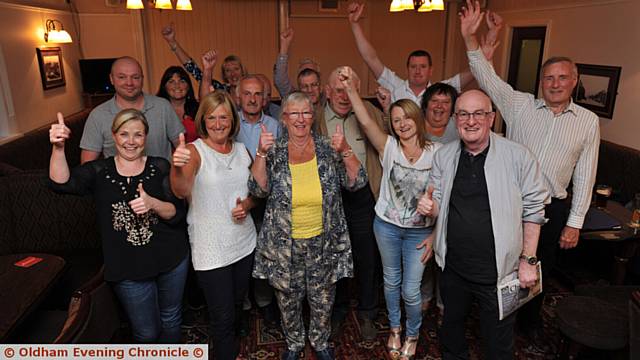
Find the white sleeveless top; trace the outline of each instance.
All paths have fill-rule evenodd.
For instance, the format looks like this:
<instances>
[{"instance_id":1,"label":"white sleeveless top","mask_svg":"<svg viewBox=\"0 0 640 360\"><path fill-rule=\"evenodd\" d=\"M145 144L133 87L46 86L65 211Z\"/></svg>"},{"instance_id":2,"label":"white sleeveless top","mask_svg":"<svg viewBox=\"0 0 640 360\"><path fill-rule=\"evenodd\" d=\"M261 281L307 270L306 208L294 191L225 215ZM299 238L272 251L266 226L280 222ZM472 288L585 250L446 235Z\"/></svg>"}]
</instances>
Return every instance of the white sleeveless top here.
<instances>
[{"instance_id":1,"label":"white sleeveless top","mask_svg":"<svg viewBox=\"0 0 640 360\"><path fill-rule=\"evenodd\" d=\"M256 230L250 214L240 223L234 222L231 212L236 206L236 198L245 199L249 193L247 183L250 173L251 158L243 144L234 141L232 151L228 154L219 153L204 143L202 139L198 139L192 143L196 147L201 159L200 166L195 177L190 199L187 217L189 238L192 252L192 261L195 270L200 271L215 269L230 265L248 255L254 250L256 243Z\"/></svg>"}]
</instances>

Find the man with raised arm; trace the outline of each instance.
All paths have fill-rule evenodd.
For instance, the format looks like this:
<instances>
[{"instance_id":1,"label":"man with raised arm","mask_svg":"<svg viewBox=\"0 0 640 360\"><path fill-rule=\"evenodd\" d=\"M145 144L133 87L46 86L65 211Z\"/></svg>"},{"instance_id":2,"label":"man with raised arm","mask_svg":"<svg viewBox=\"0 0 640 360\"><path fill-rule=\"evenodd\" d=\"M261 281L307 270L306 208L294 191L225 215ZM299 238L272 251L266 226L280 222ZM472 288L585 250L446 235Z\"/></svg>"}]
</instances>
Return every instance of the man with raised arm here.
<instances>
[{"instance_id":1,"label":"man with raised arm","mask_svg":"<svg viewBox=\"0 0 640 360\"><path fill-rule=\"evenodd\" d=\"M275 85L281 96L283 98L295 90L289 79L288 69L289 55L289 49L294 37L294 31L292 28L288 28L280 33L280 42L279 51L274 68L274 72L273 76ZM319 74L320 68L318 64L313 60L309 58L305 58L300 61L297 71L298 89L303 92L299 82L299 76L302 71L306 69L311 69L315 71ZM317 88L319 91L320 87L318 84Z\"/></svg>"},{"instance_id":2,"label":"man with raised arm","mask_svg":"<svg viewBox=\"0 0 640 360\"><path fill-rule=\"evenodd\" d=\"M549 220L543 227L537 254L542 263L543 277L550 273L556 262L557 249L571 249L578 245L579 233L589 206L596 173L600 136L598 118L594 113L574 103L570 97L577 82L577 69L573 61L566 57L551 57L543 63L541 74L542 98L537 99L531 94L516 91L498 76L478 48L476 31L484 16L479 7L479 3L467 0L467 5L460 14L461 30L467 49L470 67L481 88L485 90L500 111L507 125L507 137L528 147L534 154L540 163L546 186L550 191L553 200L546 208L546 215ZM542 319L540 313L544 296L539 296L523 309L519 320L535 346L542 350L546 349L542 336ZM573 182L573 194L569 207L567 187ZM487 22L491 27L493 15L489 12ZM528 253L524 256L536 256L536 253Z\"/></svg>"},{"instance_id":3,"label":"man with raised arm","mask_svg":"<svg viewBox=\"0 0 640 360\"><path fill-rule=\"evenodd\" d=\"M162 157L171 160L172 146L178 143L179 134L185 132L184 126L167 100L150 94L144 94L142 90L143 78L143 71L138 61L131 57L125 56L115 60L111 67L110 80L115 89L114 97L93 109L87 119L83 132L80 144L81 149L81 163L97 159L101 154L105 157L114 156L116 151L111 129L112 121L121 110L133 108L141 111L149 121L149 128L145 148L146 155Z\"/></svg>"},{"instance_id":4,"label":"man with raised arm","mask_svg":"<svg viewBox=\"0 0 640 360\"><path fill-rule=\"evenodd\" d=\"M499 321L497 286L518 278L521 288L534 287L537 281L536 260L524 257L520 254L535 254L541 225L545 222L544 207L549 198L538 164L533 154L522 145L499 136L491 131L495 117L490 98L480 90L471 90L462 94L456 103L456 125L461 141L449 142L435 153L429 180L429 188L418 203L418 212L429 217L437 217L434 235L430 236L420 245L426 248L422 260L427 261L433 248L438 266L443 270L440 282L444 313L439 335L444 360L470 358L465 337L465 320L475 299L479 307L480 326L486 359L513 359L515 313Z\"/></svg>"}]
</instances>

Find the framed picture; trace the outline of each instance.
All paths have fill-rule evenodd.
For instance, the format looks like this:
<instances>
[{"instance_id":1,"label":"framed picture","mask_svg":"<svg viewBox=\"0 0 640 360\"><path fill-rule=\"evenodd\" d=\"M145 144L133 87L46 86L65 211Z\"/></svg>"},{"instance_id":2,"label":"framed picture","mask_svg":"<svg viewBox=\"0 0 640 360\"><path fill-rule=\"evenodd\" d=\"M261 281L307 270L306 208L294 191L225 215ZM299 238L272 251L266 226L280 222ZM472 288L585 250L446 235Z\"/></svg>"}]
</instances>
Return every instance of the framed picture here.
<instances>
[{"instance_id":1,"label":"framed picture","mask_svg":"<svg viewBox=\"0 0 640 360\"><path fill-rule=\"evenodd\" d=\"M66 85L65 84L65 80L62 57L61 50L59 47L53 47L49 48L36 48L43 89L46 90Z\"/></svg>"},{"instance_id":2,"label":"framed picture","mask_svg":"<svg viewBox=\"0 0 640 360\"><path fill-rule=\"evenodd\" d=\"M318 10L321 12L332 12L337 13L339 9L340 5L340 1L338 0L318 0Z\"/></svg>"},{"instance_id":3,"label":"framed picture","mask_svg":"<svg viewBox=\"0 0 640 360\"><path fill-rule=\"evenodd\" d=\"M615 66L610 66L583 64L576 64L578 69L578 82L574 91L573 96L574 102L596 113L598 116L611 119L613 115L619 80L621 72L621 67Z\"/></svg>"}]
</instances>

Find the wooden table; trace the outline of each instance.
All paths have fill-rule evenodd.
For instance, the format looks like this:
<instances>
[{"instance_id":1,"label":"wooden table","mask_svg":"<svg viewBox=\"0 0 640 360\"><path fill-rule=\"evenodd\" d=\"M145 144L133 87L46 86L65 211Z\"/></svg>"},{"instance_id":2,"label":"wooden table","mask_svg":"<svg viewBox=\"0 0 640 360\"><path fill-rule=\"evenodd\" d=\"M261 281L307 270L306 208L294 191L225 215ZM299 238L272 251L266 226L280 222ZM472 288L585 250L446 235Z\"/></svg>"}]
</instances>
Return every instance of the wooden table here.
<instances>
[{"instance_id":1,"label":"wooden table","mask_svg":"<svg viewBox=\"0 0 640 360\"><path fill-rule=\"evenodd\" d=\"M31 254L16 254L0 256L0 343L5 342L11 333L44 298L60 276L65 265L65 261L60 257L53 255L37 253ZM31 256L43 259L43 260L28 267L20 267L14 263Z\"/></svg>"},{"instance_id":2,"label":"wooden table","mask_svg":"<svg viewBox=\"0 0 640 360\"><path fill-rule=\"evenodd\" d=\"M631 212L618 203L613 201L608 201L604 211L621 223L621 228L614 230L588 231L582 231L580 237L585 240L602 241L613 243L614 249L614 259L612 267L612 274L611 283L614 285L620 285L624 284L627 268L629 260L633 257L637 250L640 238L640 229L631 228L628 224L631 218Z\"/></svg>"}]
</instances>

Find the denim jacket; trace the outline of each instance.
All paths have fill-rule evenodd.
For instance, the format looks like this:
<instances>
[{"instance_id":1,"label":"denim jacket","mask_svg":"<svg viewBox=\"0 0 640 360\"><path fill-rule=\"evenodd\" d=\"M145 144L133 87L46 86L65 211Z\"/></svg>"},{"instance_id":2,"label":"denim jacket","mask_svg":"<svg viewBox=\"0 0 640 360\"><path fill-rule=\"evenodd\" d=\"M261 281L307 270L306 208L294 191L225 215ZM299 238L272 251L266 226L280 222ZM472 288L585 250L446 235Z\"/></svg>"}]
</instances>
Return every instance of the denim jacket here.
<instances>
[{"instance_id":1,"label":"denim jacket","mask_svg":"<svg viewBox=\"0 0 640 360\"><path fill-rule=\"evenodd\" d=\"M267 203L262 226L257 241L253 274L255 278L267 279L274 288L280 291L289 290L291 274L290 269L292 263L291 254L292 245L291 230L292 183L288 160L288 136L285 131L268 152L266 161L267 181L266 189L262 189L251 175L248 183L251 194L258 197L267 197ZM326 273L328 283L334 283L343 277L353 277L352 251L342 204L341 187L354 192L367 184L366 172L361 165L354 183L349 186L345 167L340 155L333 150L328 139L313 133L319 175L322 192L323 233L319 238L322 243L323 255L314 271Z\"/></svg>"}]
</instances>

